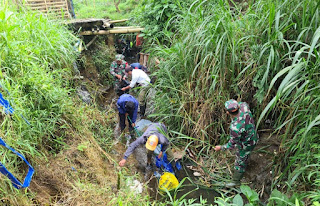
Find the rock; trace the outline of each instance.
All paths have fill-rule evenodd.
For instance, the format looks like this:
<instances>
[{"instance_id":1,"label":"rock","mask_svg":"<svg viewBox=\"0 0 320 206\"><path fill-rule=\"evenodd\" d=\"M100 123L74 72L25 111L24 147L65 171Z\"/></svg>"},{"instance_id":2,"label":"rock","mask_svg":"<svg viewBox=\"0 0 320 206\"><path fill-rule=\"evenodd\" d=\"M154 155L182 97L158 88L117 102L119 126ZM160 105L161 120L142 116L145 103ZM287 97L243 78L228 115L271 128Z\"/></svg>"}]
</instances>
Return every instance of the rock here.
<instances>
[{"instance_id":1,"label":"rock","mask_svg":"<svg viewBox=\"0 0 320 206\"><path fill-rule=\"evenodd\" d=\"M92 103L92 99L90 93L87 91L82 88L84 87L81 87L77 89L77 93L82 100L84 102L88 104L91 104Z\"/></svg>"}]
</instances>

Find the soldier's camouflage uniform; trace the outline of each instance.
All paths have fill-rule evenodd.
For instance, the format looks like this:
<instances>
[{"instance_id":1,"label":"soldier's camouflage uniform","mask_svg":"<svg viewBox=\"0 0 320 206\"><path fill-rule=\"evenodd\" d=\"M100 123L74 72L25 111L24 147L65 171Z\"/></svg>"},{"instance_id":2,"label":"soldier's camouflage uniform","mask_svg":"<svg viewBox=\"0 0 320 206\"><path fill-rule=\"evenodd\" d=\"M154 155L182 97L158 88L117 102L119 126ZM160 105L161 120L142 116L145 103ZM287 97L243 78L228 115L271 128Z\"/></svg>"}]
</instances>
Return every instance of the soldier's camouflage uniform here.
<instances>
[{"instance_id":1,"label":"soldier's camouflage uniform","mask_svg":"<svg viewBox=\"0 0 320 206\"><path fill-rule=\"evenodd\" d=\"M251 152L254 148L258 141L259 137L257 133L253 117L251 112L247 103L243 102L239 102L239 111L240 115L232 120L230 127L230 139L228 143L222 146L222 150L228 149L232 149L237 148L235 164L235 168L238 172L243 173L245 172L246 164Z\"/></svg>"},{"instance_id":2,"label":"soldier's camouflage uniform","mask_svg":"<svg viewBox=\"0 0 320 206\"><path fill-rule=\"evenodd\" d=\"M111 76L112 74L114 77L114 90L117 92L121 89L120 80L116 77L114 76L119 74L123 77L125 76L125 67L129 64L126 61L122 60L121 59L122 63L119 65L118 66L117 61L113 61L111 64L110 69Z\"/></svg>"}]
</instances>

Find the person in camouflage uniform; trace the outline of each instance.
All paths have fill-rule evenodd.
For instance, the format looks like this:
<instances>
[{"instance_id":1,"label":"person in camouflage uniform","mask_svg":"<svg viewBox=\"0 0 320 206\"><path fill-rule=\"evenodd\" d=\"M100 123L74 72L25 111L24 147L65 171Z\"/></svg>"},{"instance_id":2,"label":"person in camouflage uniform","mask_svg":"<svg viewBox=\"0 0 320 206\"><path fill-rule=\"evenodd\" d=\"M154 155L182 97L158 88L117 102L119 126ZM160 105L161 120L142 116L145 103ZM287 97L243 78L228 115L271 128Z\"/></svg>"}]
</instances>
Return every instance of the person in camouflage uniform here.
<instances>
[{"instance_id":1,"label":"person in camouflage uniform","mask_svg":"<svg viewBox=\"0 0 320 206\"><path fill-rule=\"evenodd\" d=\"M121 81L126 78L125 73L125 69L128 65L129 64L125 61L124 60L124 56L121 54L117 54L115 57L115 61L112 62L110 68L110 72L112 76L114 76L115 81L114 82L114 90L120 97L124 92L121 91L122 86L123 87L128 85L123 83L125 83L125 81Z\"/></svg>"},{"instance_id":2,"label":"person in camouflage uniform","mask_svg":"<svg viewBox=\"0 0 320 206\"><path fill-rule=\"evenodd\" d=\"M227 144L221 146L219 145L215 146L215 151L231 149L237 148L234 170L235 169L233 176L233 181L225 185L228 187L233 187L241 185L240 179L241 180L245 171L248 159L251 153L258 141L259 137L257 133L252 113L251 112L247 103L243 102L239 102L239 103L235 100L231 99L224 104L228 114L231 116L232 120L230 127L230 139Z\"/></svg>"}]
</instances>

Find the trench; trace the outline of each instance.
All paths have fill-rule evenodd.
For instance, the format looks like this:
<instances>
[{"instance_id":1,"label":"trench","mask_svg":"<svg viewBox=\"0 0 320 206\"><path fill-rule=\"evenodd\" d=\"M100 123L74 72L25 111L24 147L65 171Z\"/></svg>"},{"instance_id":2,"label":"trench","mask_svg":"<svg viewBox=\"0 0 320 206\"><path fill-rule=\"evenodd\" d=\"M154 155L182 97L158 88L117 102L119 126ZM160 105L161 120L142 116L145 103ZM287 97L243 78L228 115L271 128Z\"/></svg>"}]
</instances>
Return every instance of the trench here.
<instances>
[{"instance_id":1,"label":"trench","mask_svg":"<svg viewBox=\"0 0 320 206\"><path fill-rule=\"evenodd\" d=\"M270 196L271 188L271 169L273 160L280 143L276 141L276 136L270 136L269 133L262 134L261 142L254 151L255 155L251 155L248 167L248 171L245 175L244 180L252 188L257 188L261 191L260 198L265 201ZM176 176L179 182L183 181L182 186L177 190L170 192L171 196L176 200L183 198L187 200L192 199L199 203L201 200L206 199L208 204L214 204L215 198L221 196L221 192L222 188L210 186L201 185L201 177L195 177L189 167L195 165L190 161L185 158L182 162L182 169ZM117 96L112 87L107 85L103 85L99 79L92 73L99 73L95 67L94 69L94 64L90 64L90 70L88 73L88 67L85 69L80 67L80 74L85 77L81 82L96 82L95 84L105 89L98 89L96 93L92 95L97 103L99 107L103 111L111 107L112 107L116 113L116 104ZM145 172L145 168L147 160L145 147L140 147L135 150L133 156L137 163L131 170L140 174L141 178L148 186L148 192L151 199L161 201L168 200L169 196L158 190L158 179L151 173ZM137 51L131 50L130 57L125 59L129 64L137 62ZM118 139L119 134L117 126L114 129L115 139ZM122 139L122 144L128 146L128 141ZM107 65L105 69L109 70L109 65ZM235 195L235 190L230 192ZM270 145L270 140L274 143ZM139 122L139 114L137 120ZM93 55L89 53L88 55Z\"/></svg>"}]
</instances>

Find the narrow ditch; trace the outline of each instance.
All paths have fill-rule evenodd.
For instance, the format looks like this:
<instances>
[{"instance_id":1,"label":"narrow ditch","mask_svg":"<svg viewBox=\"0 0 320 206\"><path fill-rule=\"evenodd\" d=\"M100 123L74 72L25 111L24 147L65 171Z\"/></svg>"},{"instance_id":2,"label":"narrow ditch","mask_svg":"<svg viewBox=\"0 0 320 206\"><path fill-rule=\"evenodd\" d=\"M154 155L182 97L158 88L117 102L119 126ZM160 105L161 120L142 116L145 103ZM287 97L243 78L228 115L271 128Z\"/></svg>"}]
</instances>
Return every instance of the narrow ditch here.
<instances>
[{"instance_id":1,"label":"narrow ditch","mask_svg":"<svg viewBox=\"0 0 320 206\"><path fill-rule=\"evenodd\" d=\"M272 168L272 163L278 149L280 143L276 141L276 136L270 136L268 132L261 135L260 142L255 150L253 155L251 155L247 171L244 178L244 182L252 188L258 188L261 192L260 196L262 200L266 200L270 195L271 190ZM86 90L90 90L88 85L96 86L95 92L90 94L91 98L97 102L101 110L112 107L116 112L116 101L118 97L111 86L103 84L103 81L98 71L93 62L89 62L84 68L80 68L80 75L84 77L81 81L80 85ZM178 181L184 181L183 185L174 195L177 200L185 195L184 199L195 199L198 203L202 199L207 199L208 203L214 203L215 198L221 194L218 192L221 188L207 187L193 182L199 182L199 178L193 176L193 171L187 167L193 164L189 162L183 162L183 168L177 176ZM146 163L146 151L143 146L136 149L134 153L134 156L137 161L136 172L139 172L144 178L149 187L148 191L151 198L155 200L162 200L167 197L158 191L158 180L153 174L144 174L144 170ZM131 51L130 58L124 58L129 64L137 62L135 51ZM109 65L105 65L105 70L109 71ZM269 141L273 141L275 143L270 147ZM86 59L92 61L92 57L90 56ZM119 133L115 132L116 139ZM91 53L85 55L92 55L92 51ZM119 130L115 127L115 131Z\"/></svg>"}]
</instances>

